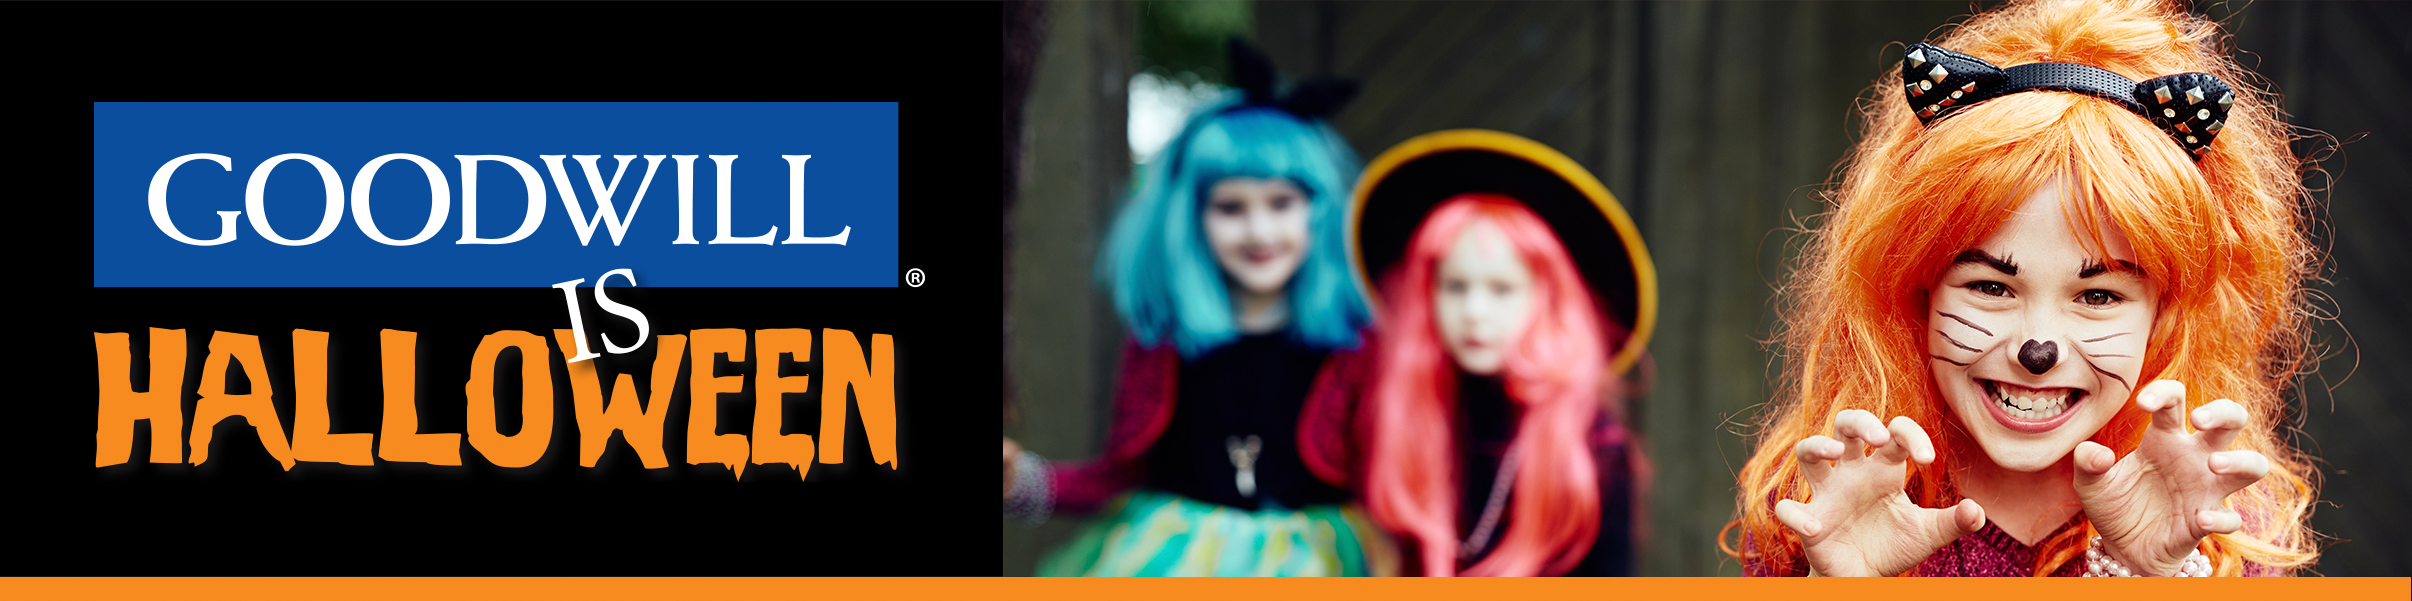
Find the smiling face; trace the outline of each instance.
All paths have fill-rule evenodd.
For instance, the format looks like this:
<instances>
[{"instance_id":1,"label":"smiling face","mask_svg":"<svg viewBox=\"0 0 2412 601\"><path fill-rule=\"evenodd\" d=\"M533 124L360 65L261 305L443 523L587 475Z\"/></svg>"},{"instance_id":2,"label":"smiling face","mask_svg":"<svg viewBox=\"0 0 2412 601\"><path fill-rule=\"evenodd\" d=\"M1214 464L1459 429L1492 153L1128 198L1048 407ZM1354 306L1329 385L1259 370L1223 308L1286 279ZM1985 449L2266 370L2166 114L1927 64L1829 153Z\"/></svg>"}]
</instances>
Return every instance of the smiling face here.
<instances>
[{"instance_id":1,"label":"smiling face","mask_svg":"<svg viewBox=\"0 0 2412 601\"><path fill-rule=\"evenodd\" d=\"M1250 294L1270 294L1282 291L1302 264L1309 234L1309 214L1306 193L1286 180L1233 177L1220 180L1210 190L1203 218L1207 241L1220 267L1231 281Z\"/></svg>"},{"instance_id":2,"label":"smiling face","mask_svg":"<svg viewBox=\"0 0 2412 601\"><path fill-rule=\"evenodd\" d=\"M1497 225L1478 219L1463 229L1438 264L1434 280L1434 314L1443 343L1458 366L1468 373L1485 376L1498 374L1504 366L1507 346L1521 341L1525 330L1530 324L1535 296L1533 274Z\"/></svg>"},{"instance_id":3,"label":"smiling face","mask_svg":"<svg viewBox=\"0 0 2412 601\"><path fill-rule=\"evenodd\" d=\"M2098 225L2108 249L2091 249L2071 226L2064 188L2056 182L2045 184L2023 202L1989 239L1963 252L1930 291L1927 338L1933 377L1952 410L1994 463L2012 471L2035 472L2060 461L2114 417L2135 389L2156 309L2157 286L2135 266L2135 254L2126 237L2107 219Z\"/></svg>"}]
</instances>

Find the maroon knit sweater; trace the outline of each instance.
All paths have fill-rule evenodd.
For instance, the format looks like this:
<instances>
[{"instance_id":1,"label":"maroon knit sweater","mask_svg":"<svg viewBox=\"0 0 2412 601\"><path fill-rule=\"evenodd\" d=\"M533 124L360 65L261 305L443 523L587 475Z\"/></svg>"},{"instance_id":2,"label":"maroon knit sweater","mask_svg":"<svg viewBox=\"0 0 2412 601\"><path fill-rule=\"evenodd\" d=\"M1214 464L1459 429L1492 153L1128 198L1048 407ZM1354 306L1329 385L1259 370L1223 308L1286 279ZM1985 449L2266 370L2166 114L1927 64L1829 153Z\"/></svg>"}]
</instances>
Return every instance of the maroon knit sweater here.
<instances>
[{"instance_id":1,"label":"maroon knit sweater","mask_svg":"<svg viewBox=\"0 0 2412 601\"><path fill-rule=\"evenodd\" d=\"M1980 530L1947 544L1931 555L1914 570L1917 576L2033 577L2040 551L2021 543L1990 521ZM1744 573L1749 576L1806 576L1806 565L1790 573L1781 573L1761 562L1744 560ZM2080 554L2054 568L2050 576L2083 576L2086 562ZM2262 565L2246 562L2245 576L2276 576L2278 571ZM2071 528L2083 527L2083 514L2079 513L2068 522L2040 540L2048 540Z\"/></svg>"}]
</instances>

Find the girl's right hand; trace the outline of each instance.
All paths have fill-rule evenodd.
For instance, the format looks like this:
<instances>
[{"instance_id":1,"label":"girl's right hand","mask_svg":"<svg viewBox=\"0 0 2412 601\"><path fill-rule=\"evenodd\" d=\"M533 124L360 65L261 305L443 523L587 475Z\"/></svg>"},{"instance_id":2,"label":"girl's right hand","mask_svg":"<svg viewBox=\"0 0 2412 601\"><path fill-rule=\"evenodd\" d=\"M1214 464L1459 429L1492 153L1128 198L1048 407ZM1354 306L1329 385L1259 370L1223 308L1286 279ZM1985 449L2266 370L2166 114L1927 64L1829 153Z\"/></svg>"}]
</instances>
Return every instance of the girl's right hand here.
<instances>
[{"instance_id":1,"label":"girl's right hand","mask_svg":"<svg viewBox=\"0 0 2412 601\"><path fill-rule=\"evenodd\" d=\"M1016 461L1021 452L1019 445L1010 438L1003 438L1003 483L1004 497L1009 499L1015 479L1015 467Z\"/></svg>"},{"instance_id":2,"label":"girl's right hand","mask_svg":"<svg viewBox=\"0 0 2412 601\"><path fill-rule=\"evenodd\" d=\"M1891 576L1911 570L1941 547L1982 527L1985 513L1973 500L1963 500L1954 508L1932 509L1919 507L1904 494L1906 460L1931 465L1936 452L1924 430L1907 416L1895 418L1888 429L1874 414L1863 410L1843 410L1833 420L1834 437L1812 436L1795 445L1795 454L1812 492L1808 503L1787 499L1777 502L1776 518L1799 538L1812 576Z\"/></svg>"}]
</instances>

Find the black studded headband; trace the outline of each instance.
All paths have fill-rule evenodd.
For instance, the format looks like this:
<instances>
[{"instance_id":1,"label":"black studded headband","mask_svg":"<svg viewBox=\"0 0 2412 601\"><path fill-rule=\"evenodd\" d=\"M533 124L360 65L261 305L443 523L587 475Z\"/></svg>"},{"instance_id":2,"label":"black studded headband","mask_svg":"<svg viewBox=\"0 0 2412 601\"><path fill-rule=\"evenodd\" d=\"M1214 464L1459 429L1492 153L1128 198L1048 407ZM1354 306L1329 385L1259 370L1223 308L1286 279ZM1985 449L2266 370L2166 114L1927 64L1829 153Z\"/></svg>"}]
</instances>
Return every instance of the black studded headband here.
<instances>
[{"instance_id":1,"label":"black studded headband","mask_svg":"<svg viewBox=\"0 0 2412 601\"><path fill-rule=\"evenodd\" d=\"M1900 68L1907 102L1924 125L1930 125L1962 107L2009 94L2028 91L2060 91L2081 93L2106 99L2142 116L2170 134L2191 156L2199 160L2222 128L2235 96L2228 85L2210 74L2190 72L2158 77L2140 83L2106 70L2087 65L2064 63L2030 63L2003 69L1974 57L1922 43L1910 46Z\"/></svg>"}]
</instances>

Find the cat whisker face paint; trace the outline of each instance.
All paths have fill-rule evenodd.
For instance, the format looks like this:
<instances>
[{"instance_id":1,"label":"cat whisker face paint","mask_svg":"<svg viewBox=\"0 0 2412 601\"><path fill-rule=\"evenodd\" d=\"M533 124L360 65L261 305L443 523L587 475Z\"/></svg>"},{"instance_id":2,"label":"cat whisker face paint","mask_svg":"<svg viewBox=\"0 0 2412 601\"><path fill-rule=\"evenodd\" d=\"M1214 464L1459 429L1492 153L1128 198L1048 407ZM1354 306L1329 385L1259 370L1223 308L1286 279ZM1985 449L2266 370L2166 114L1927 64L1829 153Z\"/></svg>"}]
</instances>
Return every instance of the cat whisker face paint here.
<instances>
[{"instance_id":1,"label":"cat whisker face paint","mask_svg":"<svg viewBox=\"0 0 2412 601\"><path fill-rule=\"evenodd\" d=\"M1928 344L1934 381L1961 423L1996 465L2016 471L2035 472L2058 462L2110 421L2134 392L2156 309L2157 285L2135 265L2134 250L2113 223L2099 223L2106 249L2090 249L2073 228L2063 186L2048 182L2037 189L1987 240L1961 252L1929 291Z\"/></svg>"}]
</instances>

